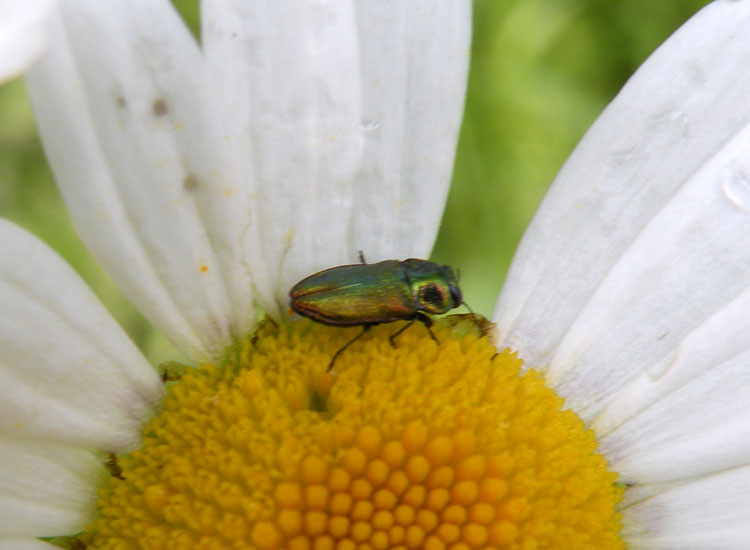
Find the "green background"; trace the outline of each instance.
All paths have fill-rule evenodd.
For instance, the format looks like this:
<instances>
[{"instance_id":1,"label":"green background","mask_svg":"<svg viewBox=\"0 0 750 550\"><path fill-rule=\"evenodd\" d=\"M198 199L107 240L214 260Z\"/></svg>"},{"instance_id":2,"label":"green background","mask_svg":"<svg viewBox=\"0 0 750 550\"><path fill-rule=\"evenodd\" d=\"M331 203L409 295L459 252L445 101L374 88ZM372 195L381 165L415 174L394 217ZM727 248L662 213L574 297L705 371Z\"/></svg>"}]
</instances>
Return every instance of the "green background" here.
<instances>
[{"instance_id":1,"label":"green background","mask_svg":"<svg viewBox=\"0 0 750 550\"><path fill-rule=\"evenodd\" d=\"M639 64L683 22L707 2L683 0L602 1L598 0L479 0L474 3L474 35L466 111L459 144L452 189L432 259L461 268L461 286L467 301L475 310L489 316L516 245L550 181L582 135ZM177 358L174 351L129 304L98 266L78 238L64 208L42 152L21 80L0 87L0 215L19 223L46 241L74 266L136 342L154 362ZM197 2L179 0L175 2L192 28L197 29Z\"/></svg>"}]
</instances>

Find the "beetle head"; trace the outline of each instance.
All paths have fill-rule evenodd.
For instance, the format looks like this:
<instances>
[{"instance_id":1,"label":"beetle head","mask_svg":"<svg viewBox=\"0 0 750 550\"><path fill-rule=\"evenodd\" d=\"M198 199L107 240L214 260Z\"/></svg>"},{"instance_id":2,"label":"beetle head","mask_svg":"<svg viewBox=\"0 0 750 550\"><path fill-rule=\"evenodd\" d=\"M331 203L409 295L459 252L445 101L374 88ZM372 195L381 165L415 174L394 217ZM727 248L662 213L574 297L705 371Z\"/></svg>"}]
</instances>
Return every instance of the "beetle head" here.
<instances>
[{"instance_id":1,"label":"beetle head","mask_svg":"<svg viewBox=\"0 0 750 550\"><path fill-rule=\"evenodd\" d=\"M419 278L416 282L416 294L418 298L421 309L432 314L442 314L460 305L462 300L460 290L456 283L456 279L451 268L447 266L435 266L431 273Z\"/></svg>"},{"instance_id":2,"label":"beetle head","mask_svg":"<svg viewBox=\"0 0 750 550\"><path fill-rule=\"evenodd\" d=\"M409 259L402 262L404 268L414 296L417 303L416 308L430 314L443 314L460 305L462 300L456 277L451 267L434 263L427 260Z\"/></svg>"}]
</instances>

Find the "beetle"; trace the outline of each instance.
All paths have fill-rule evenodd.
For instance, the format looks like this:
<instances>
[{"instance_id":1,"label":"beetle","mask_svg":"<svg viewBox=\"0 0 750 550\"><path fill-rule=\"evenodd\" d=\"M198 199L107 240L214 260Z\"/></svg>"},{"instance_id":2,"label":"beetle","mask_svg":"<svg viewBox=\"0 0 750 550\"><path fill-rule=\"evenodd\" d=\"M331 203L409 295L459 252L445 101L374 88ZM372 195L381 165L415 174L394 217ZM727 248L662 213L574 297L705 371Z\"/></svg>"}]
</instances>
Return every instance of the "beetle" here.
<instances>
[{"instance_id":1,"label":"beetle","mask_svg":"<svg viewBox=\"0 0 750 550\"><path fill-rule=\"evenodd\" d=\"M452 267L421 259L389 260L367 264L361 251L359 255L361 263L330 268L311 275L294 285L289 293L291 307L296 313L321 323L334 326L362 326L363 330L335 353L328 367L329 372L339 355L375 325L403 320L409 322L388 338L395 348L395 338L416 321L423 323L433 340L438 341L431 329L433 321L427 314L443 314L465 303L458 285L458 279Z\"/></svg>"}]
</instances>

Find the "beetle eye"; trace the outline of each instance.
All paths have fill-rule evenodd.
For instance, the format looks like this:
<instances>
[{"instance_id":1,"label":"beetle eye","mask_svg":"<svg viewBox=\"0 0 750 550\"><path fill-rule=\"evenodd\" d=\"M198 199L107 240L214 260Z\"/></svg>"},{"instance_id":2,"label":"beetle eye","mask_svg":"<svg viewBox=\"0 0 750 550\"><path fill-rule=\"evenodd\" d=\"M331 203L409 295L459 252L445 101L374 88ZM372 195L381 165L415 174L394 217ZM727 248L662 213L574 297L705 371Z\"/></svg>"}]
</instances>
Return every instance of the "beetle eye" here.
<instances>
[{"instance_id":1,"label":"beetle eye","mask_svg":"<svg viewBox=\"0 0 750 550\"><path fill-rule=\"evenodd\" d=\"M463 301L462 296L460 289L456 286L450 284L450 290L454 308L459 307Z\"/></svg>"},{"instance_id":2,"label":"beetle eye","mask_svg":"<svg viewBox=\"0 0 750 550\"><path fill-rule=\"evenodd\" d=\"M443 294L436 284L428 284L421 287L419 291L419 298L422 305L429 311L435 312L443 309L444 298Z\"/></svg>"}]
</instances>

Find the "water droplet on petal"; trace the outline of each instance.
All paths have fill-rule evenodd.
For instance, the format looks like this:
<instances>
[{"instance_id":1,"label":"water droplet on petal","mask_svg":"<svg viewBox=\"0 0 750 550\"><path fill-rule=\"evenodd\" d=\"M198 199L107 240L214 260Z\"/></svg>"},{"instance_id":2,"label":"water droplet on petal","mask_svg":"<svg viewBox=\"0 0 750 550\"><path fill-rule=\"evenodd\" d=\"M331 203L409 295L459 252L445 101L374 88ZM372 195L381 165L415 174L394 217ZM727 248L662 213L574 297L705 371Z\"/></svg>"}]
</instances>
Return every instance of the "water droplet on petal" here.
<instances>
[{"instance_id":1,"label":"water droplet on petal","mask_svg":"<svg viewBox=\"0 0 750 550\"><path fill-rule=\"evenodd\" d=\"M380 127L380 123L378 121L374 120L363 120L361 126L360 124L360 129L367 132L376 130L376 129Z\"/></svg>"},{"instance_id":2,"label":"water droplet on petal","mask_svg":"<svg viewBox=\"0 0 750 550\"><path fill-rule=\"evenodd\" d=\"M612 162L620 166L628 162L635 157L636 146L615 150L612 154Z\"/></svg>"},{"instance_id":3,"label":"water droplet on petal","mask_svg":"<svg viewBox=\"0 0 750 550\"><path fill-rule=\"evenodd\" d=\"M744 167L735 162L725 167L721 173L722 190L725 196L736 206L745 211L750 212L750 177Z\"/></svg>"},{"instance_id":4,"label":"water droplet on petal","mask_svg":"<svg viewBox=\"0 0 750 550\"><path fill-rule=\"evenodd\" d=\"M673 371L679 370L677 367L680 361L680 347L672 350L663 358L645 371L649 381L653 383L659 381L668 374Z\"/></svg>"},{"instance_id":5,"label":"water droplet on petal","mask_svg":"<svg viewBox=\"0 0 750 550\"><path fill-rule=\"evenodd\" d=\"M670 131L675 131L681 136L685 138L689 137L690 131L690 124L688 115L684 112L676 109L668 109L652 117L655 124L654 130Z\"/></svg>"},{"instance_id":6,"label":"water droplet on petal","mask_svg":"<svg viewBox=\"0 0 750 550\"><path fill-rule=\"evenodd\" d=\"M637 143L630 146L617 149L612 152L608 160L607 170L606 175L596 182L596 189L600 192L609 195L618 194L628 187L627 185L630 180L630 171L626 169L627 165L631 163L635 159L638 148Z\"/></svg>"}]
</instances>

